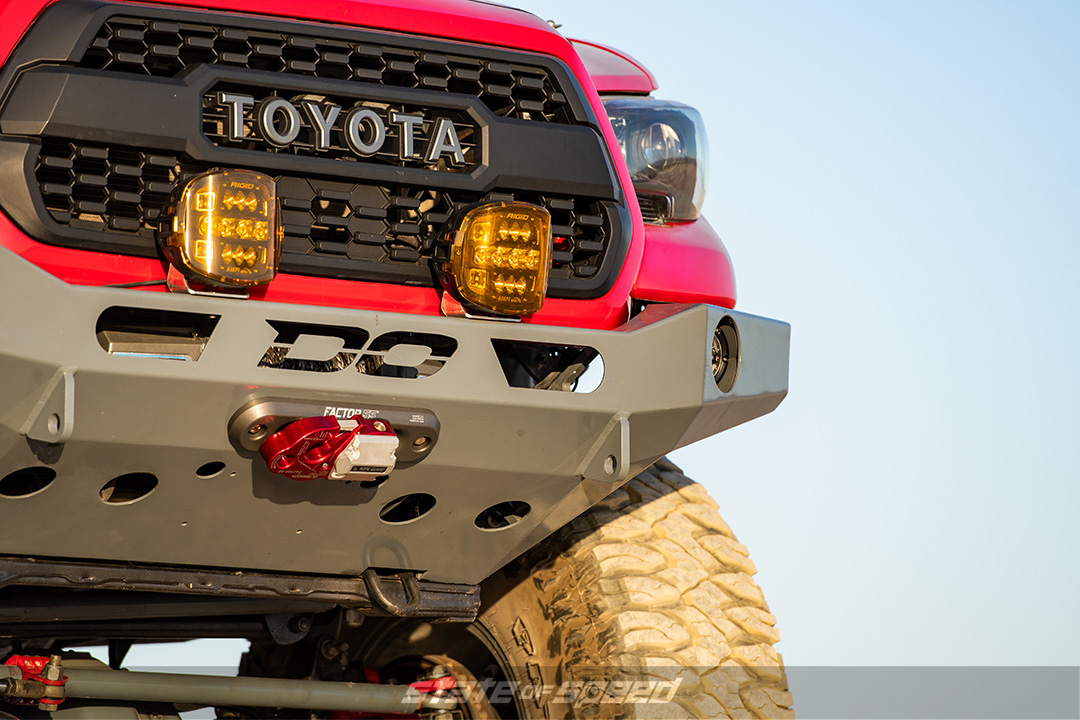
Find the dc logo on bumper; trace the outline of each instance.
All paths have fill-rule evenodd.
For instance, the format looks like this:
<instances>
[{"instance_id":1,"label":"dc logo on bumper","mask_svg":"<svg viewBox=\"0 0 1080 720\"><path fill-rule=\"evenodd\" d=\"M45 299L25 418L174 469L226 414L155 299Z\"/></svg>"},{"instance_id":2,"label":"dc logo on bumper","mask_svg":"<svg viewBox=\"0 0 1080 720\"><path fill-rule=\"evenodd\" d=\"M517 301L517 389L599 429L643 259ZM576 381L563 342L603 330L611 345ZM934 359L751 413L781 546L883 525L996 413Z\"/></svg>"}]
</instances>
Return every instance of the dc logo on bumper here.
<instances>
[{"instance_id":1,"label":"dc logo on bumper","mask_svg":"<svg viewBox=\"0 0 1080 720\"><path fill-rule=\"evenodd\" d=\"M430 121L423 115L395 111L358 104L347 110L336 104L303 100L296 104L282 97L271 96L256 104L253 96L241 93L218 92L213 96L219 108L226 110L225 135L229 141L260 140L275 147L286 148L300 141L302 132L306 132L306 146L318 151L328 151L334 144L335 135L339 135L344 145L358 157L365 158L393 149L401 160L434 164L443 159L453 166L462 166L466 162L457 127L452 120L443 116ZM245 134L245 124L251 124L252 134Z\"/></svg>"},{"instance_id":2,"label":"dc logo on bumper","mask_svg":"<svg viewBox=\"0 0 1080 720\"><path fill-rule=\"evenodd\" d=\"M405 378L421 378L433 375L441 369L457 349L457 341L453 338L439 334L403 331L393 331L381 334L368 342L370 334L362 328L267 320L277 332L274 342L265 352L258 365L267 368L322 373L339 372L355 366L359 373L373 375L386 375ZM314 353L321 356L311 357L312 352L297 348L305 337L325 347L332 345L333 349Z\"/></svg>"}]
</instances>

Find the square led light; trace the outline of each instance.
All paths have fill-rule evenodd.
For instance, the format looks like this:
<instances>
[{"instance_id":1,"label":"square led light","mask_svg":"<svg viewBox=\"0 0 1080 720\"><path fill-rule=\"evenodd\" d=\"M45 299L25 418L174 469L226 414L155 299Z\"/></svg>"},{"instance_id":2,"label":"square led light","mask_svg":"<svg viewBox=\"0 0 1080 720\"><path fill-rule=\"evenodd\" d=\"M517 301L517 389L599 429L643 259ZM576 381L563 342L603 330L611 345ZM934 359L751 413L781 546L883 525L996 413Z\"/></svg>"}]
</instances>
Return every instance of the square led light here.
<instances>
[{"instance_id":1,"label":"square led light","mask_svg":"<svg viewBox=\"0 0 1080 720\"><path fill-rule=\"evenodd\" d=\"M552 249L550 213L544 208L526 203L513 202L488 204L472 209L464 215L454 236L447 270L452 277L455 288L463 300L479 308L501 315L521 316L535 312L542 306L546 294Z\"/></svg>"},{"instance_id":2,"label":"square led light","mask_svg":"<svg viewBox=\"0 0 1080 720\"><path fill-rule=\"evenodd\" d=\"M187 277L202 282L226 286L252 286L269 282L276 274L281 243L275 180L263 174L246 170L221 170L194 177L184 188L159 238L168 261Z\"/></svg>"}]
</instances>

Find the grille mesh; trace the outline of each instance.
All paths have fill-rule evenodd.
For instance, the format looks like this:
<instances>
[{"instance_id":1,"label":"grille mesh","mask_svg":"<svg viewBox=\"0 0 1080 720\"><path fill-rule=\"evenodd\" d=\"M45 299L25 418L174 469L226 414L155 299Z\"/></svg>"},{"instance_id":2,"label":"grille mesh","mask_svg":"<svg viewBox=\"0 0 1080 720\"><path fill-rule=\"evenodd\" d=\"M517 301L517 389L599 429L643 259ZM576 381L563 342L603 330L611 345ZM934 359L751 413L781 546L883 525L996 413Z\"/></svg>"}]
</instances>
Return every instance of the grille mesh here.
<instances>
[{"instance_id":1,"label":"grille mesh","mask_svg":"<svg viewBox=\"0 0 1080 720\"><path fill-rule=\"evenodd\" d=\"M61 224L83 229L110 230L133 234L152 242L161 211L181 174L180 163L175 156L142 151L136 148L114 147L45 139L37 162L36 177L50 215Z\"/></svg>"},{"instance_id":2,"label":"grille mesh","mask_svg":"<svg viewBox=\"0 0 1080 720\"><path fill-rule=\"evenodd\" d=\"M398 87L428 89L477 97L497 115L530 120L573 123L565 94L544 67L374 43L356 42L338 39L203 24L128 17L112 17L102 26L83 58L82 67L172 77L195 65L212 64L334 79L352 80Z\"/></svg>"}]
</instances>

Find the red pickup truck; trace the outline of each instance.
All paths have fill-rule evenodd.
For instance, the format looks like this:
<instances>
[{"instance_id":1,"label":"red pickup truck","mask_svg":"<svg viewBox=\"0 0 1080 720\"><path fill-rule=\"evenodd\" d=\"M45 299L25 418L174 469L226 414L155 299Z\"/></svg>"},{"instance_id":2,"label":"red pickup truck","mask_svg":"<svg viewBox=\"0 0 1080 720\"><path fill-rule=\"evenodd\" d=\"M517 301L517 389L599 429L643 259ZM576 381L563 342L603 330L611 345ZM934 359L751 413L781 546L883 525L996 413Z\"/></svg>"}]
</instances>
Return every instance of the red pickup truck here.
<instances>
[{"instance_id":1,"label":"red pickup truck","mask_svg":"<svg viewBox=\"0 0 1080 720\"><path fill-rule=\"evenodd\" d=\"M790 717L790 704L772 616L752 578L754 566L703 490L663 457L671 451L774 410L787 393L788 325L738 311L728 253L701 213L708 157L703 122L693 107L656 98L654 77L632 58L606 46L568 39L529 13L473 0L217 0L154 2L13 0L0 7L0 574L0 717L167 718L192 707L216 707L221 718L286 717ZM235 678L121 671L133 643L241 637L252 642ZM107 662L79 649L107 645Z\"/></svg>"}]
</instances>

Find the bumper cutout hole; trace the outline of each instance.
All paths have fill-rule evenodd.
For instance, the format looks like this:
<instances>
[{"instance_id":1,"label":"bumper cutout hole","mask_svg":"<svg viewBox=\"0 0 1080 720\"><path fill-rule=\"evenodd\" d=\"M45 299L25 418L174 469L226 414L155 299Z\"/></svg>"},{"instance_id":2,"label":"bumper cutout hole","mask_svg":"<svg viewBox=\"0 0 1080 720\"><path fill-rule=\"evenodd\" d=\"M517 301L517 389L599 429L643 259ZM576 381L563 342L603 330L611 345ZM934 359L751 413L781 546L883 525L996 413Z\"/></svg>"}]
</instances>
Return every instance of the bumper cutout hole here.
<instances>
[{"instance_id":1,"label":"bumper cutout hole","mask_svg":"<svg viewBox=\"0 0 1080 720\"><path fill-rule=\"evenodd\" d=\"M158 478L152 474L148 473L137 472L119 476L106 483L99 492L100 499L107 504L128 504L136 502L144 498L154 491L158 485Z\"/></svg>"},{"instance_id":2,"label":"bumper cutout hole","mask_svg":"<svg viewBox=\"0 0 1080 720\"><path fill-rule=\"evenodd\" d=\"M531 510L531 506L523 501L507 501L495 505L485 510L478 515L474 522L477 528L488 531L505 529L523 520Z\"/></svg>"},{"instance_id":3,"label":"bumper cutout hole","mask_svg":"<svg viewBox=\"0 0 1080 720\"><path fill-rule=\"evenodd\" d=\"M507 382L512 387L565 392L590 393L601 384L604 374L604 361L596 349L589 347L492 339L492 343Z\"/></svg>"},{"instance_id":4,"label":"bumper cutout hole","mask_svg":"<svg viewBox=\"0 0 1080 720\"><path fill-rule=\"evenodd\" d=\"M186 361L193 362L199 359L218 321L219 316L131 307L116 306L107 309L99 316L96 328L97 338L102 348L112 355Z\"/></svg>"},{"instance_id":5,"label":"bumper cutout hole","mask_svg":"<svg viewBox=\"0 0 1080 720\"><path fill-rule=\"evenodd\" d=\"M56 477L56 472L50 468L44 467L27 467L12 472L0 479L0 496L10 498L28 497L45 489Z\"/></svg>"},{"instance_id":6,"label":"bumper cutout hole","mask_svg":"<svg viewBox=\"0 0 1080 720\"><path fill-rule=\"evenodd\" d=\"M424 493L414 493L397 498L386 504L380 512L380 519L389 524L401 524L414 521L426 515L436 505L436 500L432 495Z\"/></svg>"},{"instance_id":7,"label":"bumper cutout hole","mask_svg":"<svg viewBox=\"0 0 1080 720\"><path fill-rule=\"evenodd\" d=\"M213 461L204 464L197 469L195 473L197 477L207 479L212 478L220 474L226 467L225 463L218 461Z\"/></svg>"}]
</instances>

